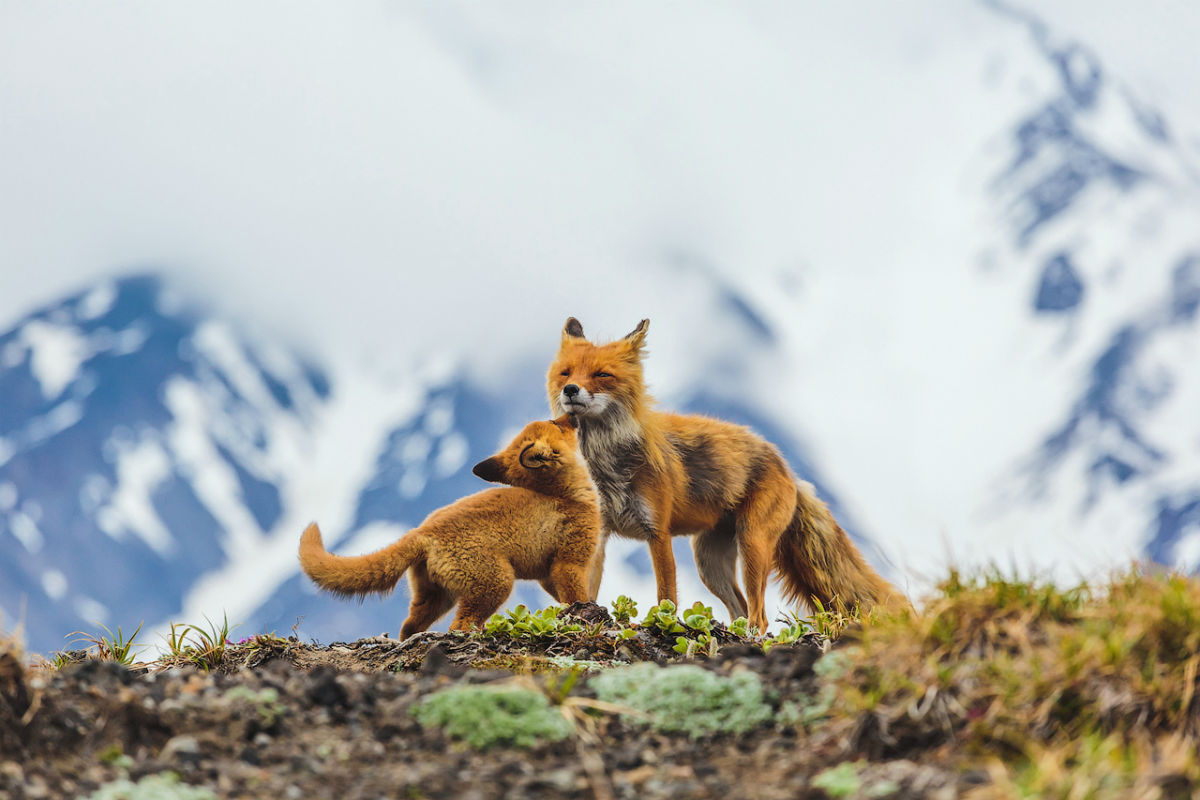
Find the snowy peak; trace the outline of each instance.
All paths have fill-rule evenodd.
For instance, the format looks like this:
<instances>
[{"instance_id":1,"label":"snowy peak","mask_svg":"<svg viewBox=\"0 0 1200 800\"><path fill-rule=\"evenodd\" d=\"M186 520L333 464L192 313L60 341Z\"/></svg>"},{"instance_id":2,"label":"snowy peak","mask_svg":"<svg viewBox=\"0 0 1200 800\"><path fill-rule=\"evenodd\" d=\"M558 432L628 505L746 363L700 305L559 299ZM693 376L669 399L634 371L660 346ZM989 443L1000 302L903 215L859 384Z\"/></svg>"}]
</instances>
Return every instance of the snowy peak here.
<instances>
[{"instance_id":1,"label":"snowy peak","mask_svg":"<svg viewBox=\"0 0 1200 800\"><path fill-rule=\"evenodd\" d=\"M324 376L298 359L239 343L229 327L182 306L157 277L141 276L111 281L27 317L0 339L0 448L0 536L8 553L0 598L5 608L27 608L27 630L46 634L134 618L151 620L176 608L181 590L199 575L228 561L266 530L282 512L275 480L298 431L329 391ZM63 641L35 641L34 647L62 647Z\"/></svg>"}]
</instances>

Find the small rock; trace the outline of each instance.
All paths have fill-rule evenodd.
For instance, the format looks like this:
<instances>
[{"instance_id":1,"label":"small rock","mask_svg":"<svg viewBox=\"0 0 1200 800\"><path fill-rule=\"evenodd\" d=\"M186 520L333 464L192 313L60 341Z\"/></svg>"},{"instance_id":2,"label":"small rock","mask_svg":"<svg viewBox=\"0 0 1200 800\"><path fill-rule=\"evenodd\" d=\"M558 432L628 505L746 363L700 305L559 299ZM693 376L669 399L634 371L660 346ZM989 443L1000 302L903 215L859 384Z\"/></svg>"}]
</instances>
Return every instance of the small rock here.
<instances>
[{"instance_id":1,"label":"small rock","mask_svg":"<svg viewBox=\"0 0 1200 800\"><path fill-rule=\"evenodd\" d=\"M445 673L451 664L446 652L441 645L434 645L427 652L418 671L421 675L436 675Z\"/></svg>"},{"instance_id":2,"label":"small rock","mask_svg":"<svg viewBox=\"0 0 1200 800\"><path fill-rule=\"evenodd\" d=\"M49 789L45 781L41 777L35 776L24 786L25 793L25 797L34 800L39 800L50 797Z\"/></svg>"},{"instance_id":3,"label":"small rock","mask_svg":"<svg viewBox=\"0 0 1200 800\"><path fill-rule=\"evenodd\" d=\"M194 737L189 735L177 735L166 742L160 754L160 759L164 761L177 760L198 760L200 748L198 740Z\"/></svg>"},{"instance_id":4,"label":"small rock","mask_svg":"<svg viewBox=\"0 0 1200 800\"><path fill-rule=\"evenodd\" d=\"M563 616L573 617L586 624L594 624L599 623L604 627L613 627L613 619L605 607L595 603L587 602L577 602L569 605L562 611Z\"/></svg>"},{"instance_id":5,"label":"small rock","mask_svg":"<svg viewBox=\"0 0 1200 800\"><path fill-rule=\"evenodd\" d=\"M348 700L347 690L337 681L335 672L324 668L317 668L310 674L311 682L305 696L314 704L329 707L337 706L346 707Z\"/></svg>"}]
</instances>

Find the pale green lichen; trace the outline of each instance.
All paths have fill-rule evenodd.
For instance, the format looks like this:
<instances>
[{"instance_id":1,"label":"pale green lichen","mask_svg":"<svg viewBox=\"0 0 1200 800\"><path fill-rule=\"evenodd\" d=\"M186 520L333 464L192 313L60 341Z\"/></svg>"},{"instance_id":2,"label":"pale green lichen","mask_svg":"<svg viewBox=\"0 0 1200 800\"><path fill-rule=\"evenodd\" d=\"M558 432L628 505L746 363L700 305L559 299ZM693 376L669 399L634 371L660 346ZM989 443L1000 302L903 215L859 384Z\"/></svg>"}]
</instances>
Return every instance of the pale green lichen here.
<instances>
[{"instance_id":1,"label":"pale green lichen","mask_svg":"<svg viewBox=\"0 0 1200 800\"><path fill-rule=\"evenodd\" d=\"M630 718L645 721L657 730L686 732L695 737L724 732L745 732L769 720L773 712L765 700L762 682L756 674L744 671L723 677L693 664L663 668L649 663L643 663L611 670L591 678L589 684L601 700L632 709L641 714Z\"/></svg>"}]
</instances>

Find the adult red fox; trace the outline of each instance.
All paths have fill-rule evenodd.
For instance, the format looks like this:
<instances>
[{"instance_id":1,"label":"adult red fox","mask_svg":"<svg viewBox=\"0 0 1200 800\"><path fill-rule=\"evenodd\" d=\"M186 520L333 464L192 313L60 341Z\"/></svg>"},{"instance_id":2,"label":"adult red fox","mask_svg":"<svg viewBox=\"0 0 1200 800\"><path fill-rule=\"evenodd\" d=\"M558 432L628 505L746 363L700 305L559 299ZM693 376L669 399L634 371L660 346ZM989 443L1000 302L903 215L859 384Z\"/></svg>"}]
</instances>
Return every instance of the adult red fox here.
<instances>
[{"instance_id":1,"label":"adult red fox","mask_svg":"<svg viewBox=\"0 0 1200 800\"><path fill-rule=\"evenodd\" d=\"M572 421L565 417L560 420L530 423L504 451L475 465L472 472L487 481L511 484L473 494L435 512L393 544L368 555L346 557L331 555L325 550L317 524L310 524L300 539L299 556L303 571L319 586L341 596L357 596L391 591L407 570L413 599L399 635L402 639L424 630L458 603L451 630L468 630L480 626L510 596L515 578L535 578L560 603L589 600L587 585L590 564L598 539L600 523L596 494L578 453Z\"/></svg>"},{"instance_id":2,"label":"adult red fox","mask_svg":"<svg viewBox=\"0 0 1200 800\"><path fill-rule=\"evenodd\" d=\"M644 385L642 363L648 320L644 320L624 339L600 345L588 341L578 320L572 317L564 325L559 351L548 372L548 394L555 415L570 414L577 423L580 449L599 494L604 529L589 579L589 595L594 600L600 587L605 540L610 533L648 541L660 599L676 600L676 573L671 541L672 535L693 535L692 546L701 580L726 606L731 617L745 616L763 632L768 628L763 595L772 569L780 574L788 602L820 602L827 607L862 608L908 601L867 564L809 483L796 479L775 447L747 428L698 415L681 415L656 411ZM738 555L742 558L746 597L737 585L735 570Z\"/></svg>"}]
</instances>

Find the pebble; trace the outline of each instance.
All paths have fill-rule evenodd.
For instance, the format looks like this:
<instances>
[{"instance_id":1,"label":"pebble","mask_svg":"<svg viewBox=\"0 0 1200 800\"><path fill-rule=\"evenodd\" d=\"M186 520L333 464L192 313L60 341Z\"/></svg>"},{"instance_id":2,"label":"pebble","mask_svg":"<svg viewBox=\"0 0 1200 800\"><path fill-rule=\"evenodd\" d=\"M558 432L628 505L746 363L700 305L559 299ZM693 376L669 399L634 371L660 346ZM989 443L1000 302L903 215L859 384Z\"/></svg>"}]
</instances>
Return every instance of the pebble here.
<instances>
[{"instance_id":1,"label":"pebble","mask_svg":"<svg viewBox=\"0 0 1200 800\"><path fill-rule=\"evenodd\" d=\"M161 753L160 758L165 761L180 757L190 757L199 754L199 742L195 737L188 735L178 735L168 740Z\"/></svg>"}]
</instances>

